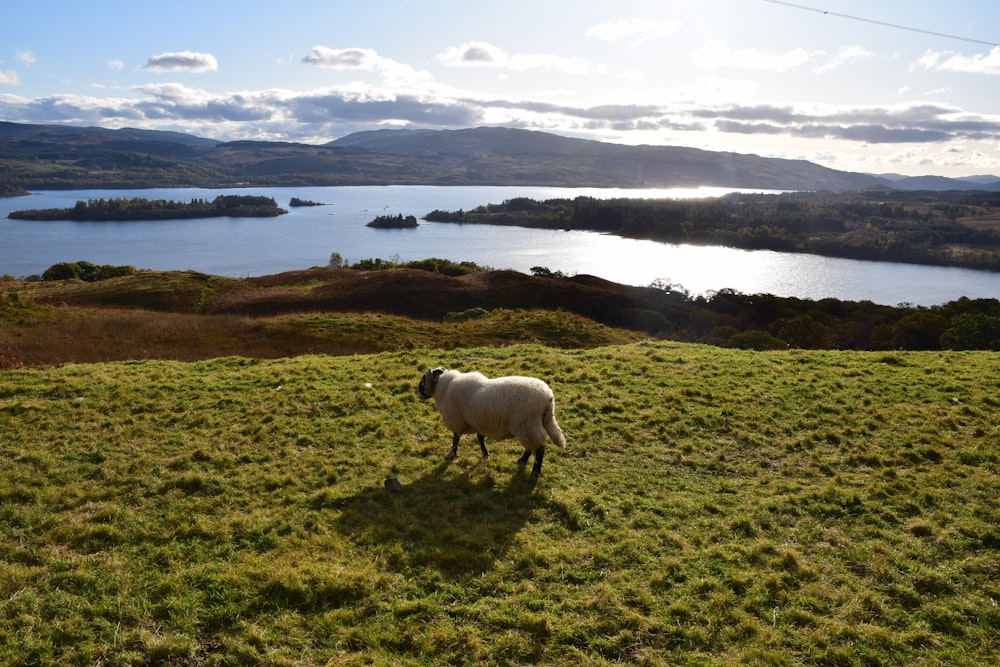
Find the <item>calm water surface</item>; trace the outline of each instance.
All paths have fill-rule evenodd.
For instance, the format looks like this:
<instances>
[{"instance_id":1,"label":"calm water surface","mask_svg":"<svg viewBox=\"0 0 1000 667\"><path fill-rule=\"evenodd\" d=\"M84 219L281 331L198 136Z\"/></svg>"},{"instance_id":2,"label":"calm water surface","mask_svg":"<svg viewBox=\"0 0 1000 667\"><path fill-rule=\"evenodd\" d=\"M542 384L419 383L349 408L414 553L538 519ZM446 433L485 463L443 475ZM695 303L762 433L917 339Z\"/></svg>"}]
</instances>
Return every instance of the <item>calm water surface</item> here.
<instances>
[{"instance_id":1,"label":"calm water surface","mask_svg":"<svg viewBox=\"0 0 1000 667\"><path fill-rule=\"evenodd\" d=\"M302 188L94 190L44 191L25 197L0 198L0 272L20 277L39 273L57 262L85 260L100 264L126 264L154 270L187 269L234 277L257 276L327 264L334 251L351 263L368 258L415 260L435 257L527 272L539 265L568 274L590 274L623 284L648 285L655 281L675 282L695 295L723 289L815 299L869 300L877 303L934 305L960 298L1000 298L1000 274L959 269L837 259L809 255L657 243L578 231L562 231L424 222L416 229L377 230L364 226L376 215L400 213L420 217L435 209L468 209L518 196L539 199L562 197L700 197L726 194L724 189L641 190L497 187L375 186ZM218 218L195 220L123 222L22 221L5 219L9 211L33 208L65 208L91 198L140 197L186 201L196 198L211 199L220 194L249 194L271 196L291 213L275 218ZM291 196L327 204L321 207L288 208Z\"/></svg>"}]
</instances>

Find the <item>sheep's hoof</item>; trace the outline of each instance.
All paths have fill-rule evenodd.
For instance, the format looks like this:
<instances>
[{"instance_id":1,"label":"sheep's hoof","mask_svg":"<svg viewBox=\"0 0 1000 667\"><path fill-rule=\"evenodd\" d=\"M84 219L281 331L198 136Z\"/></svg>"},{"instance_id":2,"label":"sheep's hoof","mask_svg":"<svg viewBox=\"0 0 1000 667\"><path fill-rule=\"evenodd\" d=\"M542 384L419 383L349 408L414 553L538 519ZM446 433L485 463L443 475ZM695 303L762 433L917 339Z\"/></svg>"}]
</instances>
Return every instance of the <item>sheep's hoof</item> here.
<instances>
[{"instance_id":1,"label":"sheep's hoof","mask_svg":"<svg viewBox=\"0 0 1000 667\"><path fill-rule=\"evenodd\" d=\"M457 451L453 450L450 450L445 456L445 460L451 460L457 457Z\"/></svg>"}]
</instances>

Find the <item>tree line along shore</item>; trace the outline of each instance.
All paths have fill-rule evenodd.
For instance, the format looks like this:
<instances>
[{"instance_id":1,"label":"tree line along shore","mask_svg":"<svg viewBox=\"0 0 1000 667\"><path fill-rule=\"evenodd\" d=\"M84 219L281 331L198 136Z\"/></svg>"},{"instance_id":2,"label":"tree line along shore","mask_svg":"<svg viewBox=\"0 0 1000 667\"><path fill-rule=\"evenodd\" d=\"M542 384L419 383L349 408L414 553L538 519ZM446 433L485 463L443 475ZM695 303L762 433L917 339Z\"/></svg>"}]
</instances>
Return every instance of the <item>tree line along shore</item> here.
<instances>
[{"instance_id":1,"label":"tree line along shore","mask_svg":"<svg viewBox=\"0 0 1000 667\"><path fill-rule=\"evenodd\" d=\"M593 231L662 242L721 245L746 249L806 253L855 259L949 266L1000 272L1000 192L867 190L853 193L803 192L775 194L735 193L719 197L695 199L598 199L591 197L537 201L529 198L515 198L465 211L434 210L424 218L431 221Z\"/></svg>"}]
</instances>

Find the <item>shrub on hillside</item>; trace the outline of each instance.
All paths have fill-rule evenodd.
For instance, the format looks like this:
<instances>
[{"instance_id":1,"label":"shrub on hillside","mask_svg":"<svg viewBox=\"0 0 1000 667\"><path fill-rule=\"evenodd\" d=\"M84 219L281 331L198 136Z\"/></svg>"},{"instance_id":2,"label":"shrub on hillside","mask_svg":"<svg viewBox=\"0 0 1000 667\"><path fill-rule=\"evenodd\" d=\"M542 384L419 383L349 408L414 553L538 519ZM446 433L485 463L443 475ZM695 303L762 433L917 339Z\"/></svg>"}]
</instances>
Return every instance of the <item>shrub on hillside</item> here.
<instances>
[{"instance_id":1,"label":"shrub on hillside","mask_svg":"<svg viewBox=\"0 0 1000 667\"><path fill-rule=\"evenodd\" d=\"M475 307L463 311L447 313L444 318L444 322L458 322L485 318L490 316L490 311L480 307Z\"/></svg>"},{"instance_id":2,"label":"shrub on hillside","mask_svg":"<svg viewBox=\"0 0 1000 667\"><path fill-rule=\"evenodd\" d=\"M539 277L558 278L562 278L566 276L562 272L557 270L555 271L543 266L535 266L530 269L533 276Z\"/></svg>"},{"instance_id":3,"label":"shrub on hillside","mask_svg":"<svg viewBox=\"0 0 1000 667\"><path fill-rule=\"evenodd\" d=\"M754 329L737 333L730 336L726 343L726 347L745 349L758 350L786 349L788 346L786 342L779 339L764 331Z\"/></svg>"},{"instance_id":4,"label":"shrub on hillside","mask_svg":"<svg viewBox=\"0 0 1000 667\"><path fill-rule=\"evenodd\" d=\"M378 270L383 270L397 267L395 263L379 258L367 258L350 265L350 268L357 270L369 271Z\"/></svg>"},{"instance_id":5,"label":"shrub on hillside","mask_svg":"<svg viewBox=\"0 0 1000 667\"><path fill-rule=\"evenodd\" d=\"M940 341L942 349L965 350L1000 350L1000 317L994 317L984 314L968 313L956 316L951 321L949 328L942 333Z\"/></svg>"},{"instance_id":6,"label":"shrub on hillside","mask_svg":"<svg viewBox=\"0 0 1000 667\"><path fill-rule=\"evenodd\" d=\"M437 258L430 258L422 260L409 262L404 265L409 268L428 271L454 277L465 275L481 270L477 265L471 262L465 262L457 263L450 260Z\"/></svg>"},{"instance_id":7,"label":"shrub on hillside","mask_svg":"<svg viewBox=\"0 0 1000 667\"><path fill-rule=\"evenodd\" d=\"M42 273L42 280L49 281L78 279L87 282L94 282L115 277L133 275L137 273L135 267L128 265L117 266L111 265L97 265L87 261L80 261L76 262L63 262L52 265Z\"/></svg>"},{"instance_id":8,"label":"shrub on hillside","mask_svg":"<svg viewBox=\"0 0 1000 667\"><path fill-rule=\"evenodd\" d=\"M657 311L649 309L634 309L627 312L628 321L631 327L652 334L663 334L673 332L675 328L665 315Z\"/></svg>"},{"instance_id":9,"label":"shrub on hillside","mask_svg":"<svg viewBox=\"0 0 1000 667\"><path fill-rule=\"evenodd\" d=\"M384 270L394 268L406 268L426 271L454 277L470 274L482 269L473 262L465 262L457 263L447 259L431 258L404 263L378 258L368 258L352 264L350 268L357 270Z\"/></svg>"}]
</instances>

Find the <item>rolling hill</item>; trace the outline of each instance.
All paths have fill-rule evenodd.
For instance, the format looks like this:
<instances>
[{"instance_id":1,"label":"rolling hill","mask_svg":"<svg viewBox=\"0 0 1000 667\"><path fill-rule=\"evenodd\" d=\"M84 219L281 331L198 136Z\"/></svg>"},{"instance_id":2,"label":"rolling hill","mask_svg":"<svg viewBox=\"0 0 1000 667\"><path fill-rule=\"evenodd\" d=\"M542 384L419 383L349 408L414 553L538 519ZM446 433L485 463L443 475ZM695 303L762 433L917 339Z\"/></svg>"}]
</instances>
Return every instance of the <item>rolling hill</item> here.
<instances>
[{"instance_id":1,"label":"rolling hill","mask_svg":"<svg viewBox=\"0 0 1000 667\"><path fill-rule=\"evenodd\" d=\"M380 130L354 133L322 145L281 142L249 141L220 142L175 132L24 124L0 122L0 190L10 193L18 190L68 188L183 187L430 184L437 185L518 185L582 187L688 187L697 185L743 188L849 191L872 187L909 187L904 183L873 175L834 170L809 162L674 146L629 146L510 128L488 127L454 130ZM970 183L935 177L933 188L968 188ZM989 181L980 187L991 189Z\"/></svg>"}]
</instances>

